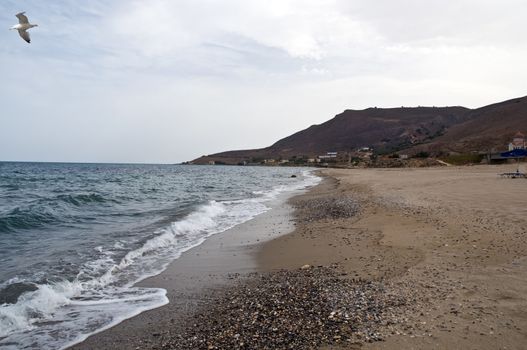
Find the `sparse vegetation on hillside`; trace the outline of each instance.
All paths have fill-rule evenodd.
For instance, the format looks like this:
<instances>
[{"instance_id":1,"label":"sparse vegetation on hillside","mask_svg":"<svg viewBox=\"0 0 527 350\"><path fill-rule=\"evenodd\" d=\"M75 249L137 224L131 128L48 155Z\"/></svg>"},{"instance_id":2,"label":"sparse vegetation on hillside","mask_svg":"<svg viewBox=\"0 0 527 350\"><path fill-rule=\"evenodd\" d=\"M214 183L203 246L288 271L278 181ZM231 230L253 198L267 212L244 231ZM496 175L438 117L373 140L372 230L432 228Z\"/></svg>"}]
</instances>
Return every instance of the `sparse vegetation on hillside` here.
<instances>
[{"instance_id":1,"label":"sparse vegetation on hillside","mask_svg":"<svg viewBox=\"0 0 527 350\"><path fill-rule=\"evenodd\" d=\"M443 157L439 158L442 160L450 164L457 165L477 164L481 163L481 162L485 156L481 154L474 154L470 153L472 154L466 154L450 155Z\"/></svg>"}]
</instances>

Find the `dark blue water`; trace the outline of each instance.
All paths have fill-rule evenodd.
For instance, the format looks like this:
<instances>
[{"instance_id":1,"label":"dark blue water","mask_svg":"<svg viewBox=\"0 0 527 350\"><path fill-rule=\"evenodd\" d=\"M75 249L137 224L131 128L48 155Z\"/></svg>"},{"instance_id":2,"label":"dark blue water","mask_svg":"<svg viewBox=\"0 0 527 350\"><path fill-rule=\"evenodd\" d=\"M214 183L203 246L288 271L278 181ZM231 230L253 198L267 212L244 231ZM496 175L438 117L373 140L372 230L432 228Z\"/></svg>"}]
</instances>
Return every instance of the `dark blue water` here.
<instances>
[{"instance_id":1,"label":"dark blue water","mask_svg":"<svg viewBox=\"0 0 527 350\"><path fill-rule=\"evenodd\" d=\"M37 163L0 163L0 348L60 348L141 312L168 303L163 289L133 287L137 281L160 272L183 252L203 242L206 238L250 219L268 209L269 202L279 194L313 185L318 180L307 171L294 168L155 165L67 164Z\"/></svg>"}]
</instances>

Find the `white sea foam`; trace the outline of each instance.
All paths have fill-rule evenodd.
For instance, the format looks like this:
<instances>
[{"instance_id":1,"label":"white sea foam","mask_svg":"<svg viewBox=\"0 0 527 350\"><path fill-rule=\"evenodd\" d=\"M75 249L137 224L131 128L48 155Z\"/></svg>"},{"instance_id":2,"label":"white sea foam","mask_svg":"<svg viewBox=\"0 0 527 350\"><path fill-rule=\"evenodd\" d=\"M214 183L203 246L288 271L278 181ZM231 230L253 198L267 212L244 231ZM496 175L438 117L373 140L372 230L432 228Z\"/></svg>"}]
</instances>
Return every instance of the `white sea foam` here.
<instances>
[{"instance_id":1,"label":"white sea foam","mask_svg":"<svg viewBox=\"0 0 527 350\"><path fill-rule=\"evenodd\" d=\"M222 202L212 201L198 208L184 218L158 230L138 248L130 251L116 264L113 259L115 252L111 250L105 251L102 246L94 248L103 255L100 259L87 262L74 281L65 281L57 283L39 285L37 290L22 294L16 303L0 305L0 348L15 349L36 346L41 349L53 349L65 347L81 341L90 335L108 328L142 312L168 303L165 290L153 288L139 288L132 285L145 278L158 274L163 271L170 262L177 258L184 252L202 243L206 238L249 220L269 209L267 203L278 198L281 194L298 190L317 184L320 179L309 171L303 171L302 178L288 186L280 185L269 191L257 193L258 197ZM122 250L125 246L120 242L115 242L114 249Z\"/></svg>"}]
</instances>

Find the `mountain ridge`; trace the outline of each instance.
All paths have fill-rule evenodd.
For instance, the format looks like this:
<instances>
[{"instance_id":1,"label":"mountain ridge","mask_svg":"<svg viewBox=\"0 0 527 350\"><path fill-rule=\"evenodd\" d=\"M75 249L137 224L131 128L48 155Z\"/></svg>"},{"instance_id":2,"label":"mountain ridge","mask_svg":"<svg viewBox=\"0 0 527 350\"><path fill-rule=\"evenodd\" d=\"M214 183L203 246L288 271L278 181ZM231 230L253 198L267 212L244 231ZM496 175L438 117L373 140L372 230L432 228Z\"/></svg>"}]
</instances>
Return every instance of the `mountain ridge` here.
<instances>
[{"instance_id":1,"label":"mountain ridge","mask_svg":"<svg viewBox=\"0 0 527 350\"><path fill-rule=\"evenodd\" d=\"M347 109L324 123L312 125L280 140L268 147L257 149L228 151L213 154L195 159L190 163L197 164L207 164L211 162L229 164L237 164L241 162L256 162L266 159L287 159L300 156L312 158L330 151L337 152L348 152L361 147L371 147L379 154L387 154L395 152L403 152L413 154L420 152L428 152L434 155L455 152L459 153L485 151L498 148L504 148L514 133L527 130L527 97L520 97L473 109L460 106L438 107L408 107L380 108L372 107L361 110Z\"/></svg>"}]
</instances>

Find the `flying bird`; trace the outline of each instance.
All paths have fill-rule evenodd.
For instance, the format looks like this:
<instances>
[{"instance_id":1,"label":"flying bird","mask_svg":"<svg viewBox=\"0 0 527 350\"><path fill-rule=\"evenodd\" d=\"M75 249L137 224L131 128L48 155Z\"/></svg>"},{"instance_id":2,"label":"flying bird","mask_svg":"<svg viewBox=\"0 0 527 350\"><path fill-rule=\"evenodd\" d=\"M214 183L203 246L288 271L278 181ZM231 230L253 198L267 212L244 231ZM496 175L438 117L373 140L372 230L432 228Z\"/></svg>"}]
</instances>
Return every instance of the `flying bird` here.
<instances>
[{"instance_id":1,"label":"flying bird","mask_svg":"<svg viewBox=\"0 0 527 350\"><path fill-rule=\"evenodd\" d=\"M15 15L19 19L19 24L17 24L11 27L10 30L18 30L19 36L23 39L28 43L30 43L30 36L27 30L34 27L39 26L36 24L30 24L28 19L25 15L24 16L25 12L21 12Z\"/></svg>"}]
</instances>

